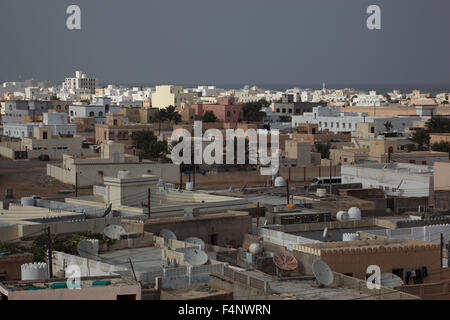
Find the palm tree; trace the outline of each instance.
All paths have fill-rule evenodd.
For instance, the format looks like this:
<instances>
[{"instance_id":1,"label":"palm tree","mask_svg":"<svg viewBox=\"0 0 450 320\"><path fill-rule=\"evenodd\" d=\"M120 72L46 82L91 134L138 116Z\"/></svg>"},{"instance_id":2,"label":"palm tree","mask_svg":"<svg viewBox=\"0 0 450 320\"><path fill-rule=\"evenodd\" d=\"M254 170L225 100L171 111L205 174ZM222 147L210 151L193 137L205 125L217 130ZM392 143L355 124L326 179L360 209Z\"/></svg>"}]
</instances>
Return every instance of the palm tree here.
<instances>
[{"instance_id":1,"label":"palm tree","mask_svg":"<svg viewBox=\"0 0 450 320\"><path fill-rule=\"evenodd\" d=\"M162 122L168 119L168 114L166 109L159 109L155 116L155 118L158 122L158 135L160 134L161 130L161 122Z\"/></svg>"},{"instance_id":2,"label":"palm tree","mask_svg":"<svg viewBox=\"0 0 450 320\"><path fill-rule=\"evenodd\" d=\"M428 132L422 129L420 129L415 132L409 140L417 145L417 150L419 151L428 150L429 147L430 137Z\"/></svg>"},{"instance_id":3,"label":"palm tree","mask_svg":"<svg viewBox=\"0 0 450 320\"><path fill-rule=\"evenodd\" d=\"M426 129L430 132L446 133L450 132L450 119L444 118L440 116L434 116L426 122Z\"/></svg>"},{"instance_id":4,"label":"palm tree","mask_svg":"<svg viewBox=\"0 0 450 320\"><path fill-rule=\"evenodd\" d=\"M167 120L168 120L173 123L177 124L180 120L181 122L181 117L180 115L174 106L170 105L165 109L166 111Z\"/></svg>"}]
</instances>

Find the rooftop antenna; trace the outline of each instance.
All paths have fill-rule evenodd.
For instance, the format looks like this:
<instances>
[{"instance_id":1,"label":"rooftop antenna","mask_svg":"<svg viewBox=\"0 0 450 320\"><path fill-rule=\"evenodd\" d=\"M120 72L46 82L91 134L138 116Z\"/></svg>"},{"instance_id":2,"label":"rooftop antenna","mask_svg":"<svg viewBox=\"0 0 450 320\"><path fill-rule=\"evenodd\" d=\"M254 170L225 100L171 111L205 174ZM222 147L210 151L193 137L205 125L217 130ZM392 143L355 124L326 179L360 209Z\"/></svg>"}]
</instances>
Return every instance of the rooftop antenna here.
<instances>
[{"instance_id":1,"label":"rooftop antenna","mask_svg":"<svg viewBox=\"0 0 450 320\"><path fill-rule=\"evenodd\" d=\"M112 203L110 203L106 209L103 215L103 217L105 217L111 212L112 208Z\"/></svg>"},{"instance_id":2,"label":"rooftop antenna","mask_svg":"<svg viewBox=\"0 0 450 320\"><path fill-rule=\"evenodd\" d=\"M121 239L121 235L126 233L125 229L120 225L109 225L104 228L103 232L106 237L110 239L116 240L120 240Z\"/></svg>"},{"instance_id":3,"label":"rooftop antenna","mask_svg":"<svg viewBox=\"0 0 450 320\"><path fill-rule=\"evenodd\" d=\"M205 243L202 239L195 237L189 237L185 239L184 238L184 242L192 243L198 245L200 248L200 250L205 250Z\"/></svg>"},{"instance_id":4,"label":"rooftop antenna","mask_svg":"<svg viewBox=\"0 0 450 320\"><path fill-rule=\"evenodd\" d=\"M277 272L278 277L281 278L281 271L289 271L287 272L293 271L297 269L298 263L296 259L293 255L287 254L283 252L280 252L273 256L273 262L277 268L276 270Z\"/></svg>"},{"instance_id":5,"label":"rooftop antenna","mask_svg":"<svg viewBox=\"0 0 450 320\"><path fill-rule=\"evenodd\" d=\"M315 260L312 265L312 271L315 277L317 282L319 283L319 287L328 286L332 284L334 280L334 275L332 271L328 265L324 262L321 260Z\"/></svg>"},{"instance_id":6,"label":"rooftop antenna","mask_svg":"<svg viewBox=\"0 0 450 320\"><path fill-rule=\"evenodd\" d=\"M328 232L328 228L325 228L323 232L322 236L325 242L327 242L331 241L331 236Z\"/></svg>"},{"instance_id":7,"label":"rooftop antenna","mask_svg":"<svg viewBox=\"0 0 450 320\"><path fill-rule=\"evenodd\" d=\"M208 262L209 258L207 254L203 251L196 248L192 248L192 249L187 250L184 255L184 260L191 265L196 266L203 265Z\"/></svg>"}]
</instances>

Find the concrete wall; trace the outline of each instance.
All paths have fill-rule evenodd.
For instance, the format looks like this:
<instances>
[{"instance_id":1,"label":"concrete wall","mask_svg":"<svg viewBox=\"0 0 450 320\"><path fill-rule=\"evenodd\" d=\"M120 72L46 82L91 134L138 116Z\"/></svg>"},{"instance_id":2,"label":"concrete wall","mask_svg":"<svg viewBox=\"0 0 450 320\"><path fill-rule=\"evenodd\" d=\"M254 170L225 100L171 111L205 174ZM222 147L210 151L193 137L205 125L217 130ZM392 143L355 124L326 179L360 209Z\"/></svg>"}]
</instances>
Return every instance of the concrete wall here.
<instances>
[{"instance_id":1,"label":"concrete wall","mask_svg":"<svg viewBox=\"0 0 450 320\"><path fill-rule=\"evenodd\" d=\"M4 256L0 257L0 274L6 273L6 281L21 280L21 265L27 263L33 262L33 254L29 253L23 254L17 254Z\"/></svg>"}]
</instances>

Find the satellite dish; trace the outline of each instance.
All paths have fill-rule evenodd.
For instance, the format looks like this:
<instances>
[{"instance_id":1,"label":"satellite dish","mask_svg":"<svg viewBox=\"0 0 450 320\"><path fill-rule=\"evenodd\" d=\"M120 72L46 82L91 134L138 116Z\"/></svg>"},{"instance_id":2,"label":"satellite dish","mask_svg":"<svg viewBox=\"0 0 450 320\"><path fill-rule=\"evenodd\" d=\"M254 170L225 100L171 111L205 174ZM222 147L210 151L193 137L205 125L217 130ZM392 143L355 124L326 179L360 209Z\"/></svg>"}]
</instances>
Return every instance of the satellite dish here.
<instances>
[{"instance_id":1,"label":"satellite dish","mask_svg":"<svg viewBox=\"0 0 450 320\"><path fill-rule=\"evenodd\" d=\"M195 237L189 237L185 239L184 238L184 242L192 243L200 246L200 250L204 250L205 248L205 243L202 239Z\"/></svg>"},{"instance_id":2,"label":"satellite dish","mask_svg":"<svg viewBox=\"0 0 450 320\"><path fill-rule=\"evenodd\" d=\"M298 265L298 263L295 257L289 254L286 254L282 252L278 252L273 258L273 261L277 268L283 270L288 271L292 271L296 269Z\"/></svg>"},{"instance_id":3,"label":"satellite dish","mask_svg":"<svg viewBox=\"0 0 450 320\"><path fill-rule=\"evenodd\" d=\"M380 278L382 286L390 288L398 287L404 285L403 280L398 276L392 273L382 273Z\"/></svg>"},{"instance_id":4,"label":"satellite dish","mask_svg":"<svg viewBox=\"0 0 450 320\"><path fill-rule=\"evenodd\" d=\"M78 243L77 248L77 249L79 256L86 258L92 259L96 256L98 255L98 240L90 239L92 240L82 240Z\"/></svg>"},{"instance_id":5,"label":"satellite dish","mask_svg":"<svg viewBox=\"0 0 450 320\"><path fill-rule=\"evenodd\" d=\"M190 264L191 265L196 266L205 264L209 260L208 256L204 251L194 248L191 249L186 251L184 255L184 260Z\"/></svg>"},{"instance_id":6,"label":"satellite dish","mask_svg":"<svg viewBox=\"0 0 450 320\"><path fill-rule=\"evenodd\" d=\"M162 229L160 232L160 236L167 240L177 240L177 236L171 230L167 229Z\"/></svg>"},{"instance_id":7,"label":"satellite dish","mask_svg":"<svg viewBox=\"0 0 450 320\"><path fill-rule=\"evenodd\" d=\"M110 239L120 240L121 238L121 234L125 234L126 232L124 228L120 225L109 225L105 227L103 231L104 235Z\"/></svg>"},{"instance_id":8,"label":"satellite dish","mask_svg":"<svg viewBox=\"0 0 450 320\"><path fill-rule=\"evenodd\" d=\"M112 203L110 203L105 211L103 215L103 217L106 217L111 211L112 207Z\"/></svg>"},{"instance_id":9,"label":"satellite dish","mask_svg":"<svg viewBox=\"0 0 450 320\"><path fill-rule=\"evenodd\" d=\"M334 276L332 271L328 265L324 262L321 260L315 260L312 265L312 271L318 282L322 285L323 285L327 286L332 284L334 279Z\"/></svg>"}]
</instances>

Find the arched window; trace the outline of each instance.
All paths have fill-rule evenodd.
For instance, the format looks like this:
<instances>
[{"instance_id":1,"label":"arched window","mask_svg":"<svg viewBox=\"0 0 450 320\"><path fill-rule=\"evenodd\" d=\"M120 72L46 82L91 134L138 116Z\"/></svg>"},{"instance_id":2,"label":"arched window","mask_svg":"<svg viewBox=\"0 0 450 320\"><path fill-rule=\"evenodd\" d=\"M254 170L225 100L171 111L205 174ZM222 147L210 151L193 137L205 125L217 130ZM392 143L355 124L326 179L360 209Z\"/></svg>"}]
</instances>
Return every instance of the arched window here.
<instances>
[{"instance_id":1,"label":"arched window","mask_svg":"<svg viewBox=\"0 0 450 320\"><path fill-rule=\"evenodd\" d=\"M90 117L93 117L95 115L93 111L92 110L89 114Z\"/></svg>"},{"instance_id":2,"label":"arched window","mask_svg":"<svg viewBox=\"0 0 450 320\"><path fill-rule=\"evenodd\" d=\"M101 110L99 113L99 117L102 117L103 116L103 112Z\"/></svg>"}]
</instances>

